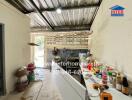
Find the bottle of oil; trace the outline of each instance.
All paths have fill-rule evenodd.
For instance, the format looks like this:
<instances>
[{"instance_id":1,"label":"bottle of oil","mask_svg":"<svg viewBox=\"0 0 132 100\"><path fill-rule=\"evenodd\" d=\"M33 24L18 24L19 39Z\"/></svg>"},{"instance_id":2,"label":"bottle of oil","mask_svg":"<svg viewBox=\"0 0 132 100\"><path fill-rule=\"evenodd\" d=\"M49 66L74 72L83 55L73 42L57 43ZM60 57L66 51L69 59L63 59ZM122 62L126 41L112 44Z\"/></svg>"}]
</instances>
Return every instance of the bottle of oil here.
<instances>
[{"instance_id":1,"label":"bottle of oil","mask_svg":"<svg viewBox=\"0 0 132 100\"><path fill-rule=\"evenodd\" d=\"M112 84L115 89L116 87L116 77L117 73L115 72L113 72L112 75Z\"/></svg>"},{"instance_id":2,"label":"bottle of oil","mask_svg":"<svg viewBox=\"0 0 132 100\"><path fill-rule=\"evenodd\" d=\"M122 80L122 93L126 94L127 96L129 93L129 86L128 82L127 77L124 76Z\"/></svg>"},{"instance_id":3,"label":"bottle of oil","mask_svg":"<svg viewBox=\"0 0 132 100\"><path fill-rule=\"evenodd\" d=\"M116 77L116 89L120 91L122 90L122 81L121 74L119 72Z\"/></svg>"}]
</instances>

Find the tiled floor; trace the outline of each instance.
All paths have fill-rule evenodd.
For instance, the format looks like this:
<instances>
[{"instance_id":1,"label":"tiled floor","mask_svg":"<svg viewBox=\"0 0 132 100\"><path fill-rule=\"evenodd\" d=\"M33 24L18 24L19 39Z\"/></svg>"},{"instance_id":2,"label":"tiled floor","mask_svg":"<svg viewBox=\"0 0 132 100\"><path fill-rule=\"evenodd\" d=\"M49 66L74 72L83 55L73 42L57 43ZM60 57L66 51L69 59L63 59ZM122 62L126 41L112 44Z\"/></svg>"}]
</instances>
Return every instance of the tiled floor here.
<instances>
[{"instance_id":1,"label":"tiled floor","mask_svg":"<svg viewBox=\"0 0 132 100\"><path fill-rule=\"evenodd\" d=\"M49 70L43 69L38 69L35 71L38 78L36 79L39 81L34 82L33 81L30 85L24 92L20 93L13 93L9 95L4 99L2 100L62 100L61 96L57 88L52 80L52 75ZM43 81L40 81L40 79L43 79Z\"/></svg>"}]
</instances>

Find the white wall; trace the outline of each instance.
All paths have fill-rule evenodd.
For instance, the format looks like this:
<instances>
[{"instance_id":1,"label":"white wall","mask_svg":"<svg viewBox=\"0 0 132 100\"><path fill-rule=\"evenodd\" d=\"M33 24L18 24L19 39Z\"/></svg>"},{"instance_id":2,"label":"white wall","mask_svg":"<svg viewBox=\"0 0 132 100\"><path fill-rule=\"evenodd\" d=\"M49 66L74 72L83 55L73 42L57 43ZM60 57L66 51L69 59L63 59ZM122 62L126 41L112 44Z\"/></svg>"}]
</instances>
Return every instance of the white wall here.
<instances>
[{"instance_id":1,"label":"white wall","mask_svg":"<svg viewBox=\"0 0 132 100\"><path fill-rule=\"evenodd\" d=\"M107 64L112 65L121 71L125 73L132 79L132 40L132 0L103 0L103 2L100 8L97 16L92 27L93 33L93 34L91 37L91 45L92 51L95 57L102 62L106 63ZM108 9L115 5L119 5L125 7L125 16L123 17L112 17L111 15L111 11L112 10Z\"/></svg>"},{"instance_id":2,"label":"white wall","mask_svg":"<svg viewBox=\"0 0 132 100\"><path fill-rule=\"evenodd\" d=\"M14 89L14 84L15 80L14 73L16 70L18 68L29 63L30 59L30 49L28 45L27 44L30 40L30 22L29 18L25 15L21 13L11 6L4 0L0 0L0 23L6 24L5 25L5 57L5 61L6 79L6 83L7 93L8 93Z\"/></svg>"}]
</instances>

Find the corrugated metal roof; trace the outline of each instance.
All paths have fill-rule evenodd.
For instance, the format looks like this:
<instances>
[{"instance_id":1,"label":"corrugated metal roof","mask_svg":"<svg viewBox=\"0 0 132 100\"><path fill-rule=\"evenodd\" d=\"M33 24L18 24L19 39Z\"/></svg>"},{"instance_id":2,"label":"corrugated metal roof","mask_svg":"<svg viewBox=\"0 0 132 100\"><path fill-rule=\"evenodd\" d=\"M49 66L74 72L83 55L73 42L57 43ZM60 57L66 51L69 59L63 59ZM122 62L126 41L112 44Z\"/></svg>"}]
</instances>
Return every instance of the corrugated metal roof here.
<instances>
[{"instance_id":1,"label":"corrugated metal roof","mask_svg":"<svg viewBox=\"0 0 132 100\"><path fill-rule=\"evenodd\" d=\"M25 14L27 14L31 19L31 27L46 28L48 28L50 31L52 28L53 32L55 30L63 29L64 30L69 29L67 30L74 29L78 29L78 30L83 28L89 30L91 25L92 25L94 19L98 9L100 5L102 0L5 0L8 2L18 9L19 10ZM57 8L61 8L62 9L62 13L60 14L59 15L56 11ZM34 6L35 4L36 6L36 7ZM61 29L60 27L61 25Z\"/></svg>"}]
</instances>

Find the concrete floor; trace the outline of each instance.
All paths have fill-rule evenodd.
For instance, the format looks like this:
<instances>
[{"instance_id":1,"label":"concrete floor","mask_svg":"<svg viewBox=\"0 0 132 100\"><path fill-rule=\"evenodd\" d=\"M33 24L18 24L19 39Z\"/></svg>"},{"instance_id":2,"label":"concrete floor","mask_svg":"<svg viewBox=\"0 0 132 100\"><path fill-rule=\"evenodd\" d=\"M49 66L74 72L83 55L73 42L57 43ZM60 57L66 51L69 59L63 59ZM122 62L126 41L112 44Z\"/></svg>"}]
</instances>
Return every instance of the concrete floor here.
<instances>
[{"instance_id":1,"label":"concrete floor","mask_svg":"<svg viewBox=\"0 0 132 100\"><path fill-rule=\"evenodd\" d=\"M13 93L9 95L3 99L0 98L0 100L62 100L61 95L58 90L52 79L52 75L49 70L45 69L37 69L35 72L37 76L37 78L36 79L40 81L32 82L29 86L24 92L20 93ZM42 81L39 80L42 79Z\"/></svg>"}]
</instances>

